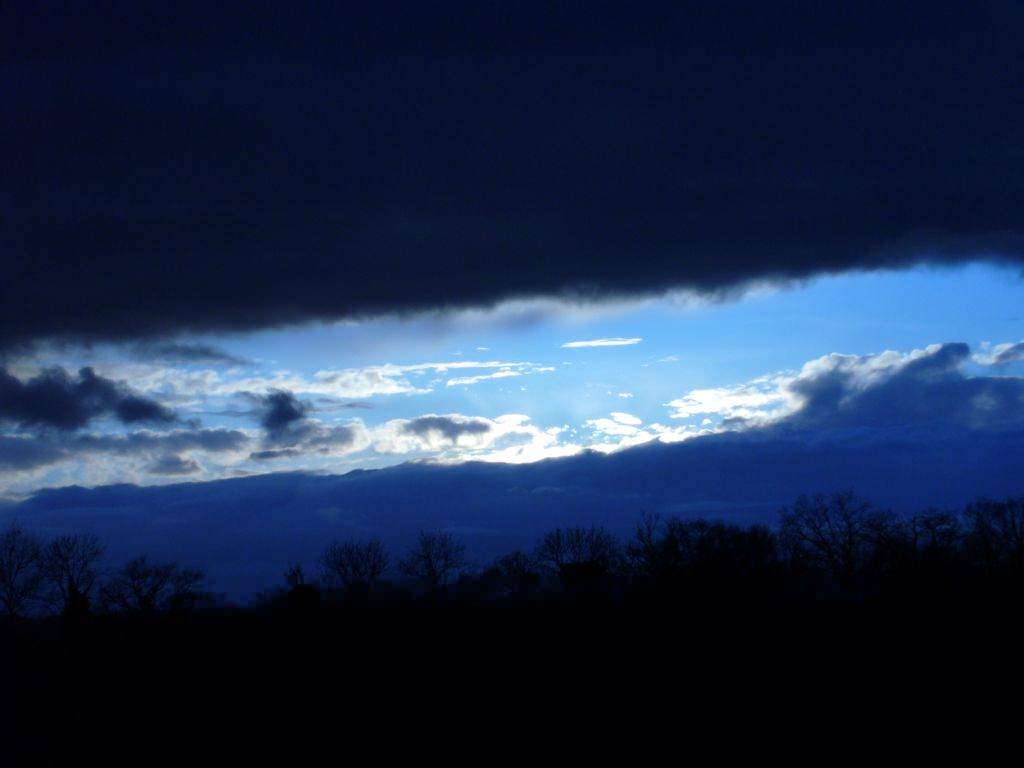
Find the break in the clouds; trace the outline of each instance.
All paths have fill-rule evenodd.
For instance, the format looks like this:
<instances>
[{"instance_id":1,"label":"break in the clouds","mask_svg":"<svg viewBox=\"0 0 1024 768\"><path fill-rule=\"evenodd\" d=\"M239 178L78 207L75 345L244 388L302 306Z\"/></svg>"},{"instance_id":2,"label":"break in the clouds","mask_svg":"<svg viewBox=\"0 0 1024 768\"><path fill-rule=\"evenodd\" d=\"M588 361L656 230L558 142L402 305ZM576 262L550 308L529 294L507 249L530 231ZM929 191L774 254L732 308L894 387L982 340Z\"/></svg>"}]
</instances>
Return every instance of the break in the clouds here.
<instances>
[{"instance_id":1,"label":"break in the clouds","mask_svg":"<svg viewBox=\"0 0 1024 768\"><path fill-rule=\"evenodd\" d=\"M521 463L575 455L584 452L615 453L649 445L702 441L725 433L756 441L796 440L811 445L826 441L857 441L867 447L874 441L903 440L904 451L951 434L965 451L976 435L1013 443L1024 430L1024 378L976 364L966 343L946 343L907 352L888 351L864 355L831 354L809 361L796 371L769 374L737 385L692 390L664 404L653 419L638 398L630 398L628 412L613 407L624 399L608 392L609 411L574 423L536 421L524 413L428 413L367 424L359 418L340 422L327 418L337 411L317 398L282 390L244 396L247 408L231 418L245 418L252 429L188 427L167 431L87 432L79 419L79 429L59 429L36 422L12 422L0 439L0 470L17 478L17 488L32 487L34 474L59 466L67 468L62 481L126 477L152 482L187 476L195 479L224 476L234 470L329 468L342 461L374 466L412 459L431 459L449 464L470 461ZM102 475L81 474L76 466L94 472L97 458L103 461Z\"/></svg>"},{"instance_id":2,"label":"break in the clouds","mask_svg":"<svg viewBox=\"0 0 1024 768\"><path fill-rule=\"evenodd\" d=\"M502 9L469 0L450 5L421 4L396 12L373 5L263 11L248 4L179 2L163 11L127 1L71 14L61 5L7 3L0 12L0 122L5 152L0 184L0 346L10 349L35 341L162 338L188 331L238 331L328 319L472 306L537 296L598 300L684 288L714 296L759 281L787 281L825 273L984 259L1020 264L1024 253L1024 160L1019 140L1024 88L1019 39L1024 7L1010 0L978 4L893 2L752 4L744 2L526 6Z\"/></svg>"},{"instance_id":3,"label":"break in the clouds","mask_svg":"<svg viewBox=\"0 0 1024 768\"><path fill-rule=\"evenodd\" d=\"M627 338L619 337L614 338L607 338L587 340L579 340L567 342L562 344L562 348L582 348L605 347L631 346L641 343L643 339L639 337L631 337Z\"/></svg>"}]
</instances>

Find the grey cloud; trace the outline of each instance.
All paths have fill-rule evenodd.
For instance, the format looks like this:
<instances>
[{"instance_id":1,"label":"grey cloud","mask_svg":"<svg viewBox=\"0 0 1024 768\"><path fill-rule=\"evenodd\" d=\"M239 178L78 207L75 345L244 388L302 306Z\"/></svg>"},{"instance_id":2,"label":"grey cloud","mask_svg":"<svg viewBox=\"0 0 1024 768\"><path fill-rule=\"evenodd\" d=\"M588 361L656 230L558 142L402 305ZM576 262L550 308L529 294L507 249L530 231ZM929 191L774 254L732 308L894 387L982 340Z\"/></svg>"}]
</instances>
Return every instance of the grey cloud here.
<instances>
[{"instance_id":1,"label":"grey cloud","mask_svg":"<svg viewBox=\"0 0 1024 768\"><path fill-rule=\"evenodd\" d=\"M76 378L58 366L43 371L33 378L23 381L10 373L4 368L0 368L0 421L13 422L23 427L49 427L65 430L74 430L85 426L93 419L104 416L111 416L127 424L146 422L166 425L178 421L174 413L157 402L134 393L126 385L100 376L90 367L80 368Z\"/></svg>"},{"instance_id":2,"label":"grey cloud","mask_svg":"<svg viewBox=\"0 0 1024 768\"><path fill-rule=\"evenodd\" d=\"M49 441L44 441L33 438L0 435L0 471L11 471L28 470L54 463L65 457L66 452L61 446Z\"/></svg>"},{"instance_id":3,"label":"grey cloud","mask_svg":"<svg viewBox=\"0 0 1024 768\"><path fill-rule=\"evenodd\" d=\"M280 390L269 393L262 401L262 412L259 420L270 438L274 440L285 440L289 438L289 433L296 425L300 425L305 421L306 415L312 408L300 402L291 392Z\"/></svg>"},{"instance_id":4,"label":"grey cloud","mask_svg":"<svg viewBox=\"0 0 1024 768\"><path fill-rule=\"evenodd\" d=\"M429 437L431 433L439 434L454 443L463 435L480 435L491 431L491 425L483 420L463 418L459 419L449 416L429 415L412 419L401 427L401 432L423 438Z\"/></svg>"},{"instance_id":5,"label":"grey cloud","mask_svg":"<svg viewBox=\"0 0 1024 768\"><path fill-rule=\"evenodd\" d=\"M152 474L167 475L182 475L193 474L198 472L202 469L196 460L175 455L168 455L159 458L146 467L146 471Z\"/></svg>"},{"instance_id":6,"label":"grey cloud","mask_svg":"<svg viewBox=\"0 0 1024 768\"><path fill-rule=\"evenodd\" d=\"M85 434L62 438L50 434L32 435L0 435L0 470L9 471L28 470L83 456L102 454L121 456L157 457L174 456L184 451L195 450L211 453L239 451L251 441L247 434L238 430L216 429L196 429L159 433L144 431L121 434L99 435Z\"/></svg>"},{"instance_id":7,"label":"grey cloud","mask_svg":"<svg viewBox=\"0 0 1024 768\"><path fill-rule=\"evenodd\" d=\"M308 452L325 452L352 447L357 442L358 428L354 425L328 426L307 418L313 409L310 405L301 402L289 391L277 390L260 399L260 422L265 431L264 447L250 454L252 460L267 460L295 456Z\"/></svg>"},{"instance_id":8,"label":"grey cloud","mask_svg":"<svg viewBox=\"0 0 1024 768\"><path fill-rule=\"evenodd\" d=\"M156 362L193 364L200 363L234 365L244 365L252 362L247 359L230 354L212 345L177 342L140 342L130 348L131 355L137 359Z\"/></svg>"}]
</instances>

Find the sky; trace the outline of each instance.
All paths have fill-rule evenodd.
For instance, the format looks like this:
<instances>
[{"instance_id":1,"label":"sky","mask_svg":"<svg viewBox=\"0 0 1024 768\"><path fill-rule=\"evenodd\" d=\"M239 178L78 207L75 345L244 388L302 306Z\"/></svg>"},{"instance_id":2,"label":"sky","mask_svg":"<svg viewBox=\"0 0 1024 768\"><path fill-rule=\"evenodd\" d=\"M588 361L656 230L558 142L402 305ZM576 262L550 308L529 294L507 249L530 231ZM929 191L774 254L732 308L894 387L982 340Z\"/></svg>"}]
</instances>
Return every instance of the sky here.
<instances>
[{"instance_id":1,"label":"sky","mask_svg":"<svg viewBox=\"0 0 1024 768\"><path fill-rule=\"evenodd\" d=\"M1014 2L682 3L406 4L279 9L259 4L41 3L0 8L0 264L0 497L17 501L52 486L200 482L280 472L340 473L417 461L457 468L469 461L518 464L611 453L684 443L711 451L726 435L818 445L885 445L893 458L949 438L969 457L998 444L1016 451L1024 424L1022 285L1024 247L1022 6ZM750 482L771 485L767 466Z\"/></svg>"},{"instance_id":2,"label":"sky","mask_svg":"<svg viewBox=\"0 0 1024 768\"><path fill-rule=\"evenodd\" d=\"M173 422L125 422L113 412L100 414L75 433L75 440L93 439L97 444L74 448L66 430L57 436L16 426L6 436L52 443L62 450L24 461L9 457L2 479L4 493L16 498L41 487L117 483L161 484L294 470L337 472L386 466L412 460L450 462L470 460L528 462L592 450L612 452L650 441L673 442L737 428L734 418L777 420L802 407L786 389L805 367L835 354L874 360L886 353L906 357L944 343L963 342L971 349L960 365L964 376L1024 377L1024 329L1021 271L982 263L963 266L859 273L753 287L741 294L714 300L683 294L587 305L551 301L511 302L490 310L321 324L245 334L209 334L180 341L42 348L8 362L8 372L27 386L57 367L65 370L71 387L80 382L82 367L173 414ZM98 449L104 439L135 440L148 435L147 443Z\"/></svg>"}]
</instances>

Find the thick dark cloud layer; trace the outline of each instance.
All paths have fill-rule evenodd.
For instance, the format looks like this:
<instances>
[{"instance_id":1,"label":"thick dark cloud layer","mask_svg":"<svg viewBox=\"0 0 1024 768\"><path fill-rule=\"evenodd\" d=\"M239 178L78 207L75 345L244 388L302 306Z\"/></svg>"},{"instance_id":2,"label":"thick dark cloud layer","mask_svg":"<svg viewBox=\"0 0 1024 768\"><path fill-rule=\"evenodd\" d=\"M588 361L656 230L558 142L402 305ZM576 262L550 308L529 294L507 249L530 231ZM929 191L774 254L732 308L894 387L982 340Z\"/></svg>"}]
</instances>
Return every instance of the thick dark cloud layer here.
<instances>
[{"instance_id":1,"label":"thick dark cloud layer","mask_svg":"<svg viewBox=\"0 0 1024 768\"><path fill-rule=\"evenodd\" d=\"M0 344L44 338L130 338L186 330L244 329L323 318L494 302L505 297L546 294L630 294L683 286L714 292L761 278L788 278L849 269L984 257L1019 262L1024 251L1024 157L1019 143L1024 106L1021 3L975 2L740 3L611 4L564 3L506 8L487 3L339 5L333 13L182 3L160 12L141 4L8 4L0 12L0 130L4 138L4 171L0 178Z\"/></svg>"},{"instance_id":2,"label":"thick dark cloud layer","mask_svg":"<svg viewBox=\"0 0 1024 768\"><path fill-rule=\"evenodd\" d=\"M45 370L33 378L23 381L0 367L0 423L12 422L24 427L51 427L70 431L85 426L93 419L106 416L115 418L125 424L145 422L156 424L169 424L178 420L175 414L155 401L134 393L123 384L97 375L91 367L82 367L75 378L60 367Z\"/></svg>"}]
</instances>

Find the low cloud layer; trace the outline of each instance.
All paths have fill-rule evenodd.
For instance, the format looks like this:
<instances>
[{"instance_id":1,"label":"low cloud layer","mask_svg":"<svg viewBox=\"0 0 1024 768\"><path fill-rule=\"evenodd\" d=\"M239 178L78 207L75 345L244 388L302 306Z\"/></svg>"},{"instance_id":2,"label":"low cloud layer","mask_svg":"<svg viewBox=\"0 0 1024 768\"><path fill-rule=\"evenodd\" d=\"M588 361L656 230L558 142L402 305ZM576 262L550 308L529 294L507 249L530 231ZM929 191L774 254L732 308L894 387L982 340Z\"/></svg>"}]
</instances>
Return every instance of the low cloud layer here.
<instances>
[{"instance_id":1,"label":"low cloud layer","mask_svg":"<svg viewBox=\"0 0 1024 768\"><path fill-rule=\"evenodd\" d=\"M1024 253L1019 39L1024 7L1008 0L980 4L891 2L754 4L737 2L514 8L476 2L408 7L396 14L375 7L323 6L313 14L184 1L165 11L117 1L103 13L67 13L60 8L10 2L0 10L0 111L6 158L0 180L0 348L47 338L73 340L157 338L184 331L234 331L325 319L473 306L530 296L603 298L662 292L677 287L717 296L756 281L797 279L837 271L989 259L1020 264Z\"/></svg>"},{"instance_id":2,"label":"low cloud layer","mask_svg":"<svg viewBox=\"0 0 1024 768\"><path fill-rule=\"evenodd\" d=\"M163 433L148 431L139 431L121 434L77 434L72 436L47 434L27 435L0 435L0 469L7 471L27 471L66 461L87 460L93 457L151 460L149 472L170 467L172 461L184 462L181 453L194 451L212 454L227 454L240 452L251 440L244 431L217 428L176 430Z\"/></svg>"}]
</instances>

